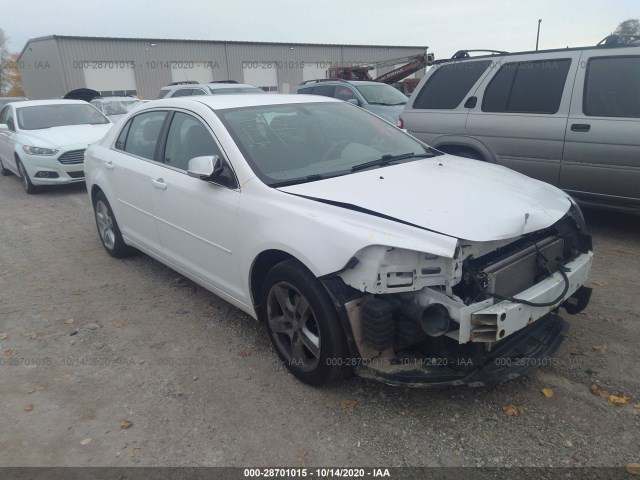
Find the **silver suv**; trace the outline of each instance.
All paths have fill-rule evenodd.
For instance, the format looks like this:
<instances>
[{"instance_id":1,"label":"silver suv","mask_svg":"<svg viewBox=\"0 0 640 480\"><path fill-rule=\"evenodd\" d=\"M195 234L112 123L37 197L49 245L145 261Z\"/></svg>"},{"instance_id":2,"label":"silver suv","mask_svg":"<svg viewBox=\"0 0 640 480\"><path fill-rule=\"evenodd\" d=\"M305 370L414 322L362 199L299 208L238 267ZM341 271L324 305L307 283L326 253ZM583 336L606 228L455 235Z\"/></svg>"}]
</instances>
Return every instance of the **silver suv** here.
<instances>
[{"instance_id":1,"label":"silver suv","mask_svg":"<svg viewBox=\"0 0 640 480\"><path fill-rule=\"evenodd\" d=\"M471 57L466 51L458 52L453 58L431 68L415 90L401 115L399 126L426 143L445 152L500 164L562 188L583 203L640 212L640 43L624 43L613 35L594 47L576 48L518 53L495 52L491 54Z\"/></svg>"},{"instance_id":2,"label":"silver suv","mask_svg":"<svg viewBox=\"0 0 640 480\"><path fill-rule=\"evenodd\" d=\"M157 98L167 98L185 96L203 95L224 94L253 93L265 93L262 89L250 84L242 84L232 80L221 81L202 84L196 81L173 82L166 86L162 87Z\"/></svg>"}]
</instances>

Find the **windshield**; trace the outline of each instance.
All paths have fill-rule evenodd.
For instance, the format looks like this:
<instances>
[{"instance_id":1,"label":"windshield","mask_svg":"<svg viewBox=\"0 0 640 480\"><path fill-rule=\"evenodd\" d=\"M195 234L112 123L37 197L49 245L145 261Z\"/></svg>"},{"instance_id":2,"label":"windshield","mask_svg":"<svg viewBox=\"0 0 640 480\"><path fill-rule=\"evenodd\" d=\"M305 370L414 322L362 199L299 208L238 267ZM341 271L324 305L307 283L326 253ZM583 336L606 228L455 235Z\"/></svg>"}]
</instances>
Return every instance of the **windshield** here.
<instances>
[{"instance_id":1,"label":"windshield","mask_svg":"<svg viewBox=\"0 0 640 480\"><path fill-rule=\"evenodd\" d=\"M348 174L357 166L378 160L385 164L391 161L415 161L417 156L434 155L429 148L382 119L350 104L333 102L259 106L221 110L216 112L231 134L250 165L258 177L267 184L273 186L311 181L332 176Z\"/></svg>"},{"instance_id":2,"label":"windshield","mask_svg":"<svg viewBox=\"0 0 640 480\"><path fill-rule=\"evenodd\" d=\"M227 94L248 93L265 93L262 89L255 87L233 87L231 88L210 88L210 91L214 94Z\"/></svg>"},{"instance_id":3,"label":"windshield","mask_svg":"<svg viewBox=\"0 0 640 480\"><path fill-rule=\"evenodd\" d=\"M111 122L105 116L89 104L53 104L49 105L42 105L17 108L17 119L19 128L23 130L31 130L42 129L60 126L91 124L106 124Z\"/></svg>"},{"instance_id":4,"label":"windshield","mask_svg":"<svg viewBox=\"0 0 640 480\"><path fill-rule=\"evenodd\" d=\"M403 93L389 85L380 83L379 85L355 85L357 89L364 97L369 104L386 105L405 105L408 99Z\"/></svg>"},{"instance_id":5,"label":"windshield","mask_svg":"<svg viewBox=\"0 0 640 480\"><path fill-rule=\"evenodd\" d=\"M131 109L133 105L139 104L139 100L133 99L128 99L124 100L117 100L103 101L102 104L105 115L121 115L127 113Z\"/></svg>"}]
</instances>

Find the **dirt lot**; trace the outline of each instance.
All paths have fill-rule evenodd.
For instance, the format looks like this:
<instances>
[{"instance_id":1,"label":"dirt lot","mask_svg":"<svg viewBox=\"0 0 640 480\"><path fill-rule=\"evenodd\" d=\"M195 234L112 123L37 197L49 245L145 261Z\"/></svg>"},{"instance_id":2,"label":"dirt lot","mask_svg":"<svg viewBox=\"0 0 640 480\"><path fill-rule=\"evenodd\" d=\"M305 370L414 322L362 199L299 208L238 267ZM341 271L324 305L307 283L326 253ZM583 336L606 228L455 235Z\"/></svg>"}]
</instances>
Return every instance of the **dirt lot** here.
<instances>
[{"instance_id":1,"label":"dirt lot","mask_svg":"<svg viewBox=\"0 0 640 480\"><path fill-rule=\"evenodd\" d=\"M0 335L0 390L2 401L2 427L0 431L0 466L85 466L212 465L235 466L609 466L640 462L640 355L637 344L640 337L640 220L636 217L591 211L585 213L594 237L596 259L592 277L594 296L586 313L566 318L572 327L552 365L492 390L466 388L411 390L394 388L355 378L321 391L297 382L279 363L259 323L143 254L120 262L108 257L99 242L84 185L53 189L34 196L25 195L16 177L1 177L0 182ZM625 394L632 399L618 407L589 390L593 383L612 394ZM502 412L507 404L524 409L511 417ZM552 398L544 397L542 388L552 389Z\"/></svg>"}]
</instances>

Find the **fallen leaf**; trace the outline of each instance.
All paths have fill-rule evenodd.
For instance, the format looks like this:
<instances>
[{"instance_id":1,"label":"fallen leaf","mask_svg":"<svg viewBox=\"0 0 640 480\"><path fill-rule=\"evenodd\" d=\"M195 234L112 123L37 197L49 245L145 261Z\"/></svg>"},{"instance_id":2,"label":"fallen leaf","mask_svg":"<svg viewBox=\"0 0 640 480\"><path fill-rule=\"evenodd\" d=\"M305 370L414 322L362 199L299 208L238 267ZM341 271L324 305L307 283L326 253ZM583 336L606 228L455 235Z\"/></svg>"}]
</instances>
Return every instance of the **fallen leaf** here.
<instances>
[{"instance_id":1,"label":"fallen leaf","mask_svg":"<svg viewBox=\"0 0 640 480\"><path fill-rule=\"evenodd\" d=\"M348 409L355 408L358 403L356 400L342 400L339 405L340 409Z\"/></svg>"},{"instance_id":2,"label":"fallen leaf","mask_svg":"<svg viewBox=\"0 0 640 480\"><path fill-rule=\"evenodd\" d=\"M4 339L8 338L8 334L6 333L0 333L0 340L4 340Z\"/></svg>"},{"instance_id":3,"label":"fallen leaf","mask_svg":"<svg viewBox=\"0 0 640 480\"><path fill-rule=\"evenodd\" d=\"M238 355L242 357L247 357L251 355L252 354L252 350L249 348L244 348L238 351Z\"/></svg>"},{"instance_id":4,"label":"fallen leaf","mask_svg":"<svg viewBox=\"0 0 640 480\"><path fill-rule=\"evenodd\" d=\"M7 270L5 271L0 272L0 276L3 276L11 272L8 270Z\"/></svg>"},{"instance_id":5,"label":"fallen leaf","mask_svg":"<svg viewBox=\"0 0 640 480\"><path fill-rule=\"evenodd\" d=\"M593 394L598 396L602 398L608 398L610 394L609 392L605 390L601 390L599 386L595 383L591 385L590 390Z\"/></svg>"},{"instance_id":6,"label":"fallen leaf","mask_svg":"<svg viewBox=\"0 0 640 480\"><path fill-rule=\"evenodd\" d=\"M3 353L5 356L9 356L13 354L15 351L14 349L8 348L8 349L3 352Z\"/></svg>"},{"instance_id":7,"label":"fallen leaf","mask_svg":"<svg viewBox=\"0 0 640 480\"><path fill-rule=\"evenodd\" d=\"M120 421L120 428L122 429L126 429L130 428L133 424L134 423L124 418L121 418Z\"/></svg>"},{"instance_id":8,"label":"fallen leaf","mask_svg":"<svg viewBox=\"0 0 640 480\"><path fill-rule=\"evenodd\" d=\"M64 321L64 323L68 325L74 324L75 320L74 318L70 318Z\"/></svg>"},{"instance_id":9,"label":"fallen leaf","mask_svg":"<svg viewBox=\"0 0 640 480\"><path fill-rule=\"evenodd\" d=\"M628 403L630 399L625 395L616 395L612 394L608 396L608 400L609 404L617 406L624 405Z\"/></svg>"},{"instance_id":10,"label":"fallen leaf","mask_svg":"<svg viewBox=\"0 0 640 480\"><path fill-rule=\"evenodd\" d=\"M38 333L36 332L32 332L34 333L31 333L29 338L32 340L34 340L38 338Z\"/></svg>"},{"instance_id":11,"label":"fallen leaf","mask_svg":"<svg viewBox=\"0 0 640 480\"><path fill-rule=\"evenodd\" d=\"M57 381L65 381L69 379L70 377L70 375L65 373L55 377L54 376L54 380Z\"/></svg>"},{"instance_id":12,"label":"fallen leaf","mask_svg":"<svg viewBox=\"0 0 640 480\"><path fill-rule=\"evenodd\" d=\"M85 438L79 443L84 446L85 446L92 442L92 438Z\"/></svg>"},{"instance_id":13,"label":"fallen leaf","mask_svg":"<svg viewBox=\"0 0 640 480\"><path fill-rule=\"evenodd\" d=\"M546 388L542 388L541 392L545 397L550 398L554 396L554 392L551 388L545 387Z\"/></svg>"},{"instance_id":14,"label":"fallen leaf","mask_svg":"<svg viewBox=\"0 0 640 480\"><path fill-rule=\"evenodd\" d=\"M75 295L81 295L85 293L85 290L84 290L80 288L73 290L71 293Z\"/></svg>"},{"instance_id":15,"label":"fallen leaf","mask_svg":"<svg viewBox=\"0 0 640 480\"><path fill-rule=\"evenodd\" d=\"M26 412L28 412L32 411L34 407L33 404L28 404L23 406L23 410Z\"/></svg>"},{"instance_id":16,"label":"fallen leaf","mask_svg":"<svg viewBox=\"0 0 640 480\"><path fill-rule=\"evenodd\" d=\"M44 387L37 386L28 391L27 394L31 394L36 392L44 390Z\"/></svg>"},{"instance_id":17,"label":"fallen leaf","mask_svg":"<svg viewBox=\"0 0 640 480\"><path fill-rule=\"evenodd\" d=\"M214 304L215 303L210 303L208 306L208 311L211 312L212 312L218 309L219 308L218 305Z\"/></svg>"},{"instance_id":18,"label":"fallen leaf","mask_svg":"<svg viewBox=\"0 0 640 480\"><path fill-rule=\"evenodd\" d=\"M52 311L54 310L54 306L49 306L47 307L42 307L38 309L38 313L46 312L48 311Z\"/></svg>"},{"instance_id":19,"label":"fallen leaf","mask_svg":"<svg viewBox=\"0 0 640 480\"><path fill-rule=\"evenodd\" d=\"M503 407L503 413L509 416L519 416L524 414L524 408L511 404Z\"/></svg>"},{"instance_id":20,"label":"fallen leaf","mask_svg":"<svg viewBox=\"0 0 640 480\"><path fill-rule=\"evenodd\" d=\"M631 463L626 465L626 472L630 474L631 475L640 475L640 464L636 463Z\"/></svg>"},{"instance_id":21,"label":"fallen leaf","mask_svg":"<svg viewBox=\"0 0 640 480\"><path fill-rule=\"evenodd\" d=\"M600 345L595 345L591 348L594 348L592 349L601 353L605 353L608 347L604 344Z\"/></svg>"},{"instance_id":22,"label":"fallen leaf","mask_svg":"<svg viewBox=\"0 0 640 480\"><path fill-rule=\"evenodd\" d=\"M608 284L608 282L604 280L598 281L593 281L592 279L591 283L597 286L607 286Z\"/></svg>"},{"instance_id":23,"label":"fallen leaf","mask_svg":"<svg viewBox=\"0 0 640 480\"><path fill-rule=\"evenodd\" d=\"M127 319L123 318L119 319L117 319L113 322L113 326L116 328L121 328L127 325L128 321Z\"/></svg>"}]
</instances>

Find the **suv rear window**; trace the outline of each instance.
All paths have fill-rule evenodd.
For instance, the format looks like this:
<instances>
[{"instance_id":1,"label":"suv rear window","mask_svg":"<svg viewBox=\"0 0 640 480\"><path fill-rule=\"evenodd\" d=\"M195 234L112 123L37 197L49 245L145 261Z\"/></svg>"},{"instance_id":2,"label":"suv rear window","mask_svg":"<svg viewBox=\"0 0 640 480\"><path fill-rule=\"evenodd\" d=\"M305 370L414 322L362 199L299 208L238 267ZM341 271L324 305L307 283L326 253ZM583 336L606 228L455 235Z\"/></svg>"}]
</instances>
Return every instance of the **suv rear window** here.
<instances>
[{"instance_id":1,"label":"suv rear window","mask_svg":"<svg viewBox=\"0 0 640 480\"><path fill-rule=\"evenodd\" d=\"M640 57L613 57L591 58L588 63L585 84L583 108L585 115L591 116L640 118Z\"/></svg>"},{"instance_id":2,"label":"suv rear window","mask_svg":"<svg viewBox=\"0 0 640 480\"><path fill-rule=\"evenodd\" d=\"M422 88L413 104L413 109L455 109L462 101L472 87L493 61L487 60L485 61L459 62L449 63L435 68L438 68L430 77Z\"/></svg>"},{"instance_id":3,"label":"suv rear window","mask_svg":"<svg viewBox=\"0 0 640 480\"><path fill-rule=\"evenodd\" d=\"M554 114L558 111L571 61L570 59L555 59L548 60L517 62L505 64L497 73L486 88L482 104L482 111L489 112L531 113L544 114Z\"/></svg>"}]
</instances>

